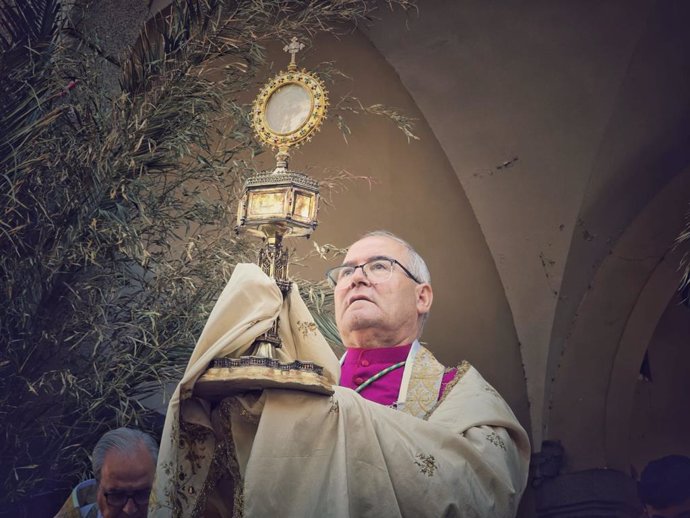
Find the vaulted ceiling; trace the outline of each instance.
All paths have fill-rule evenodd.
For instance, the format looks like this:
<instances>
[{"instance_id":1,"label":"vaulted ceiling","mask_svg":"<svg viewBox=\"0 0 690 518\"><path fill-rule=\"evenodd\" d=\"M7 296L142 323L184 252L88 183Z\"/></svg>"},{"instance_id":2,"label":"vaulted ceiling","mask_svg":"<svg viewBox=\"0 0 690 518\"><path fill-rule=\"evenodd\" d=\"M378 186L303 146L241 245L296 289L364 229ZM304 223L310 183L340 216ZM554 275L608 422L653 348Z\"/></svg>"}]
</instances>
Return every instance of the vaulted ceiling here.
<instances>
[{"instance_id":1,"label":"vaulted ceiling","mask_svg":"<svg viewBox=\"0 0 690 518\"><path fill-rule=\"evenodd\" d=\"M347 148L337 130L325 128L308 152L308 164L337 166L380 180L384 185L372 192L357 188L339 201L341 213L323 213L322 240L340 239L343 247L370 225L401 230L431 258L439 298L428 332L438 342L462 342L457 352L449 345L438 347L445 359L481 347L480 368L503 391L525 423L530 422L536 451L544 438L562 438L580 460L572 466L580 469L614 462L615 431L630 420L633 393L643 355L677 285L679 254L670 251L690 199L690 70L690 3L685 1L619 0L576 2L565 0L419 0L417 10L390 9L383 1L373 24L339 40L321 40L312 61L336 58L338 66L353 77L353 84L332 88L404 106L418 118L423 145L406 145L376 121L356 122ZM103 1L87 15L103 46L130 44L144 19L169 4L169 0L151 1L147 13L139 1ZM573 427L584 422L593 433L579 440Z\"/></svg>"},{"instance_id":2,"label":"vaulted ceiling","mask_svg":"<svg viewBox=\"0 0 690 518\"><path fill-rule=\"evenodd\" d=\"M578 310L594 279L594 274L638 215L677 175L685 174L690 157L690 34L685 26L690 10L689 3L625 0L601 2L448 0L420 3L417 13L382 10L382 19L366 32L371 40L397 73L432 129L465 191L500 275L513 316L525 368L535 441L547 430L550 395L561 374L559 365L578 317ZM635 250L629 260L661 259L682 222L683 203L689 199L687 185L676 185L685 195L661 226L668 231L655 250Z\"/></svg>"}]
</instances>

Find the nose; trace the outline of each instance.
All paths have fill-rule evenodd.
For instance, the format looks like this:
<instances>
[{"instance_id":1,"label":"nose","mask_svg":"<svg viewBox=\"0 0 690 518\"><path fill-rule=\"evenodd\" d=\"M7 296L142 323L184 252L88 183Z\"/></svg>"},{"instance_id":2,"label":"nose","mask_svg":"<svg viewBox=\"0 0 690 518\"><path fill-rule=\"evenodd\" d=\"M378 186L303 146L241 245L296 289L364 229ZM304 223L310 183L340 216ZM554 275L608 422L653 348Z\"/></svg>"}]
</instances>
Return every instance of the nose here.
<instances>
[{"instance_id":1,"label":"nose","mask_svg":"<svg viewBox=\"0 0 690 518\"><path fill-rule=\"evenodd\" d=\"M359 284L369 284L370 282L364 270L364 264L356 267L350 278L350 285L353 286Z\"/></svg>"},{"instance_id":2,"label":"nose","mask_svg":"<svg viewBox=\"0 0 690 518\"><path fill-rule=\"evenodd\" d=\"M125 505L122 509L122 510L125 515L132 516L139 511L139 507L134 501L132 497L129 497Z\"/></svg>"}]
</instances>

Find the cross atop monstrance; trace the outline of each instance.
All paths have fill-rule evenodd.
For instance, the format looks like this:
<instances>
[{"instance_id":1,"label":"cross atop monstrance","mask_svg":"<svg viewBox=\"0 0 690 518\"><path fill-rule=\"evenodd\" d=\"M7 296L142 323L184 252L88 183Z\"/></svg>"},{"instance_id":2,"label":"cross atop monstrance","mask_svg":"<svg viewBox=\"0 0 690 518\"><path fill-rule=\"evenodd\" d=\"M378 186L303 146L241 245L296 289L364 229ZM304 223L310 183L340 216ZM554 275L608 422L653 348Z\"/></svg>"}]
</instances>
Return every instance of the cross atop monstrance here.
<instances>
[{"instance_id":1,"label":"cross atop monstrance","mask_svg":"<svg viewBox=\"0 0 690 518\"><path fill-rule=\"evenodd\" d=\"M297 69L296 61L295 58L297 53L305 48L304 44L298 41L296 37L292 37L292 38L288 44L284 46L283 51L289 53L291 56L291 60L288 66L288 70L293 71Z\"/></svg>"},{"instance_id":2,"label":"cross atop monstrance","mask_svg":"<svg viewBox=\"0 0 690 518\"><path fill-rule=\"evenodd\" d=\"M243 195L238 208L236 231L246 232L263 238L265 243L259 253L258 264L266 274L273 278L284 296L288 294L291 284L288 278L288 252L282 245L283 237L309 236L316 227L319 197L318 183L303 173L288 170L289 150L311 139L324 120L328 103L327 93L321 80L313 73L297 69L296 54L305 47L294 36L283 50L292 56L287 71L281 72L270 80L262 89L254 102L252 123L258 138L265 145L277 150L275 170L255 174L246 181ZM212 361L208 369L195 384L195 394L208 399L221 399L231 393L272 387L287 388L330 394L334 391L324 376L322 367L310 362L280 362L274 353L281 347L277 318L270 329L256 339L250 350L250 356L219 358Z\"/></svg>"}]
</instances>

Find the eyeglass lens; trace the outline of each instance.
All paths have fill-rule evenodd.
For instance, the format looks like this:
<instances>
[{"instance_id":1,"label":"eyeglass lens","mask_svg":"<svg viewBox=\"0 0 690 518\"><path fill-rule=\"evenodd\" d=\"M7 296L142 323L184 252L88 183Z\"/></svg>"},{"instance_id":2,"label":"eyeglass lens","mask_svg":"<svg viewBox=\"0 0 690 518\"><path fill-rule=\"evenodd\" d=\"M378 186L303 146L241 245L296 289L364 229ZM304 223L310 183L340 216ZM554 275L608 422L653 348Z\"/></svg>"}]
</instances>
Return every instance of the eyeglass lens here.
<instances>
[{"instance_id":1,"label":"eyeglass lens","mask_svg":"<svg viewBox=\"0 0 690 518\"><path fill-rule=\"evenodd\" d=\"M149 498L151 492L150 488L129 493L123 492L113 492L105 493L106 500L108 504L119 507L126 505L128 499L131 498L138 505L144 505L148 504Z\"/></svg>"},{"instance_id":2,"label":"eyeglass lens","mask_svg":"<svg viewBox=\"0 0 690 518\"><path fill-rule=\"evenodd\" d=\"M356 270L356 269L361 267L365 275L372 281L386 281L390 276L394 265L393 260L377 259L355 267L351 266L345 266L333 269L332 279L336 284L352 276Z\"/></svg>"}]
</instances>

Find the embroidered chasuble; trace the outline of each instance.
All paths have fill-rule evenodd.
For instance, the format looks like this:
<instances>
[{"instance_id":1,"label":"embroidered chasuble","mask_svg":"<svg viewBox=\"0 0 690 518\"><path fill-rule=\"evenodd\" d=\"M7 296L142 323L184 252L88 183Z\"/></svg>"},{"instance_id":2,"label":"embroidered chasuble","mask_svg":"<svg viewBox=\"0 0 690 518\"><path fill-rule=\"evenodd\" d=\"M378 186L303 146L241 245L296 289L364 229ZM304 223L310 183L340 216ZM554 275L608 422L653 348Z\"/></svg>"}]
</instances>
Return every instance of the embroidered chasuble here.
<instances>
[{"instance_id":1,"label":"embroidered chasuble","mask_svg":"<svg viewBox=\"0 0 690 518\"><path fill-rule=\"evenodd\" d=\"M149 511L149 517L369 517L513 517L526 484L530 450L526 433L499 394L467 362L460 365L438 400L445 370L426 349L416 344L413 366L404 370L401 386L406 386L399 410L369 401L349 388L336 386L332 396L287 390L267 390L230 397L215 405L192 396L193 385L213 358L246 355L254 339L268 329L275 317L280 316L279 332L283 345L277 352L281 361L312 361L324 367L324 374L334 385L339 376L339 363L319 332L294 284L284 302L276 285L253 264L238 265L215 306L193 352L184 375L169 404Z\"/></svg>"}]
</instances>

